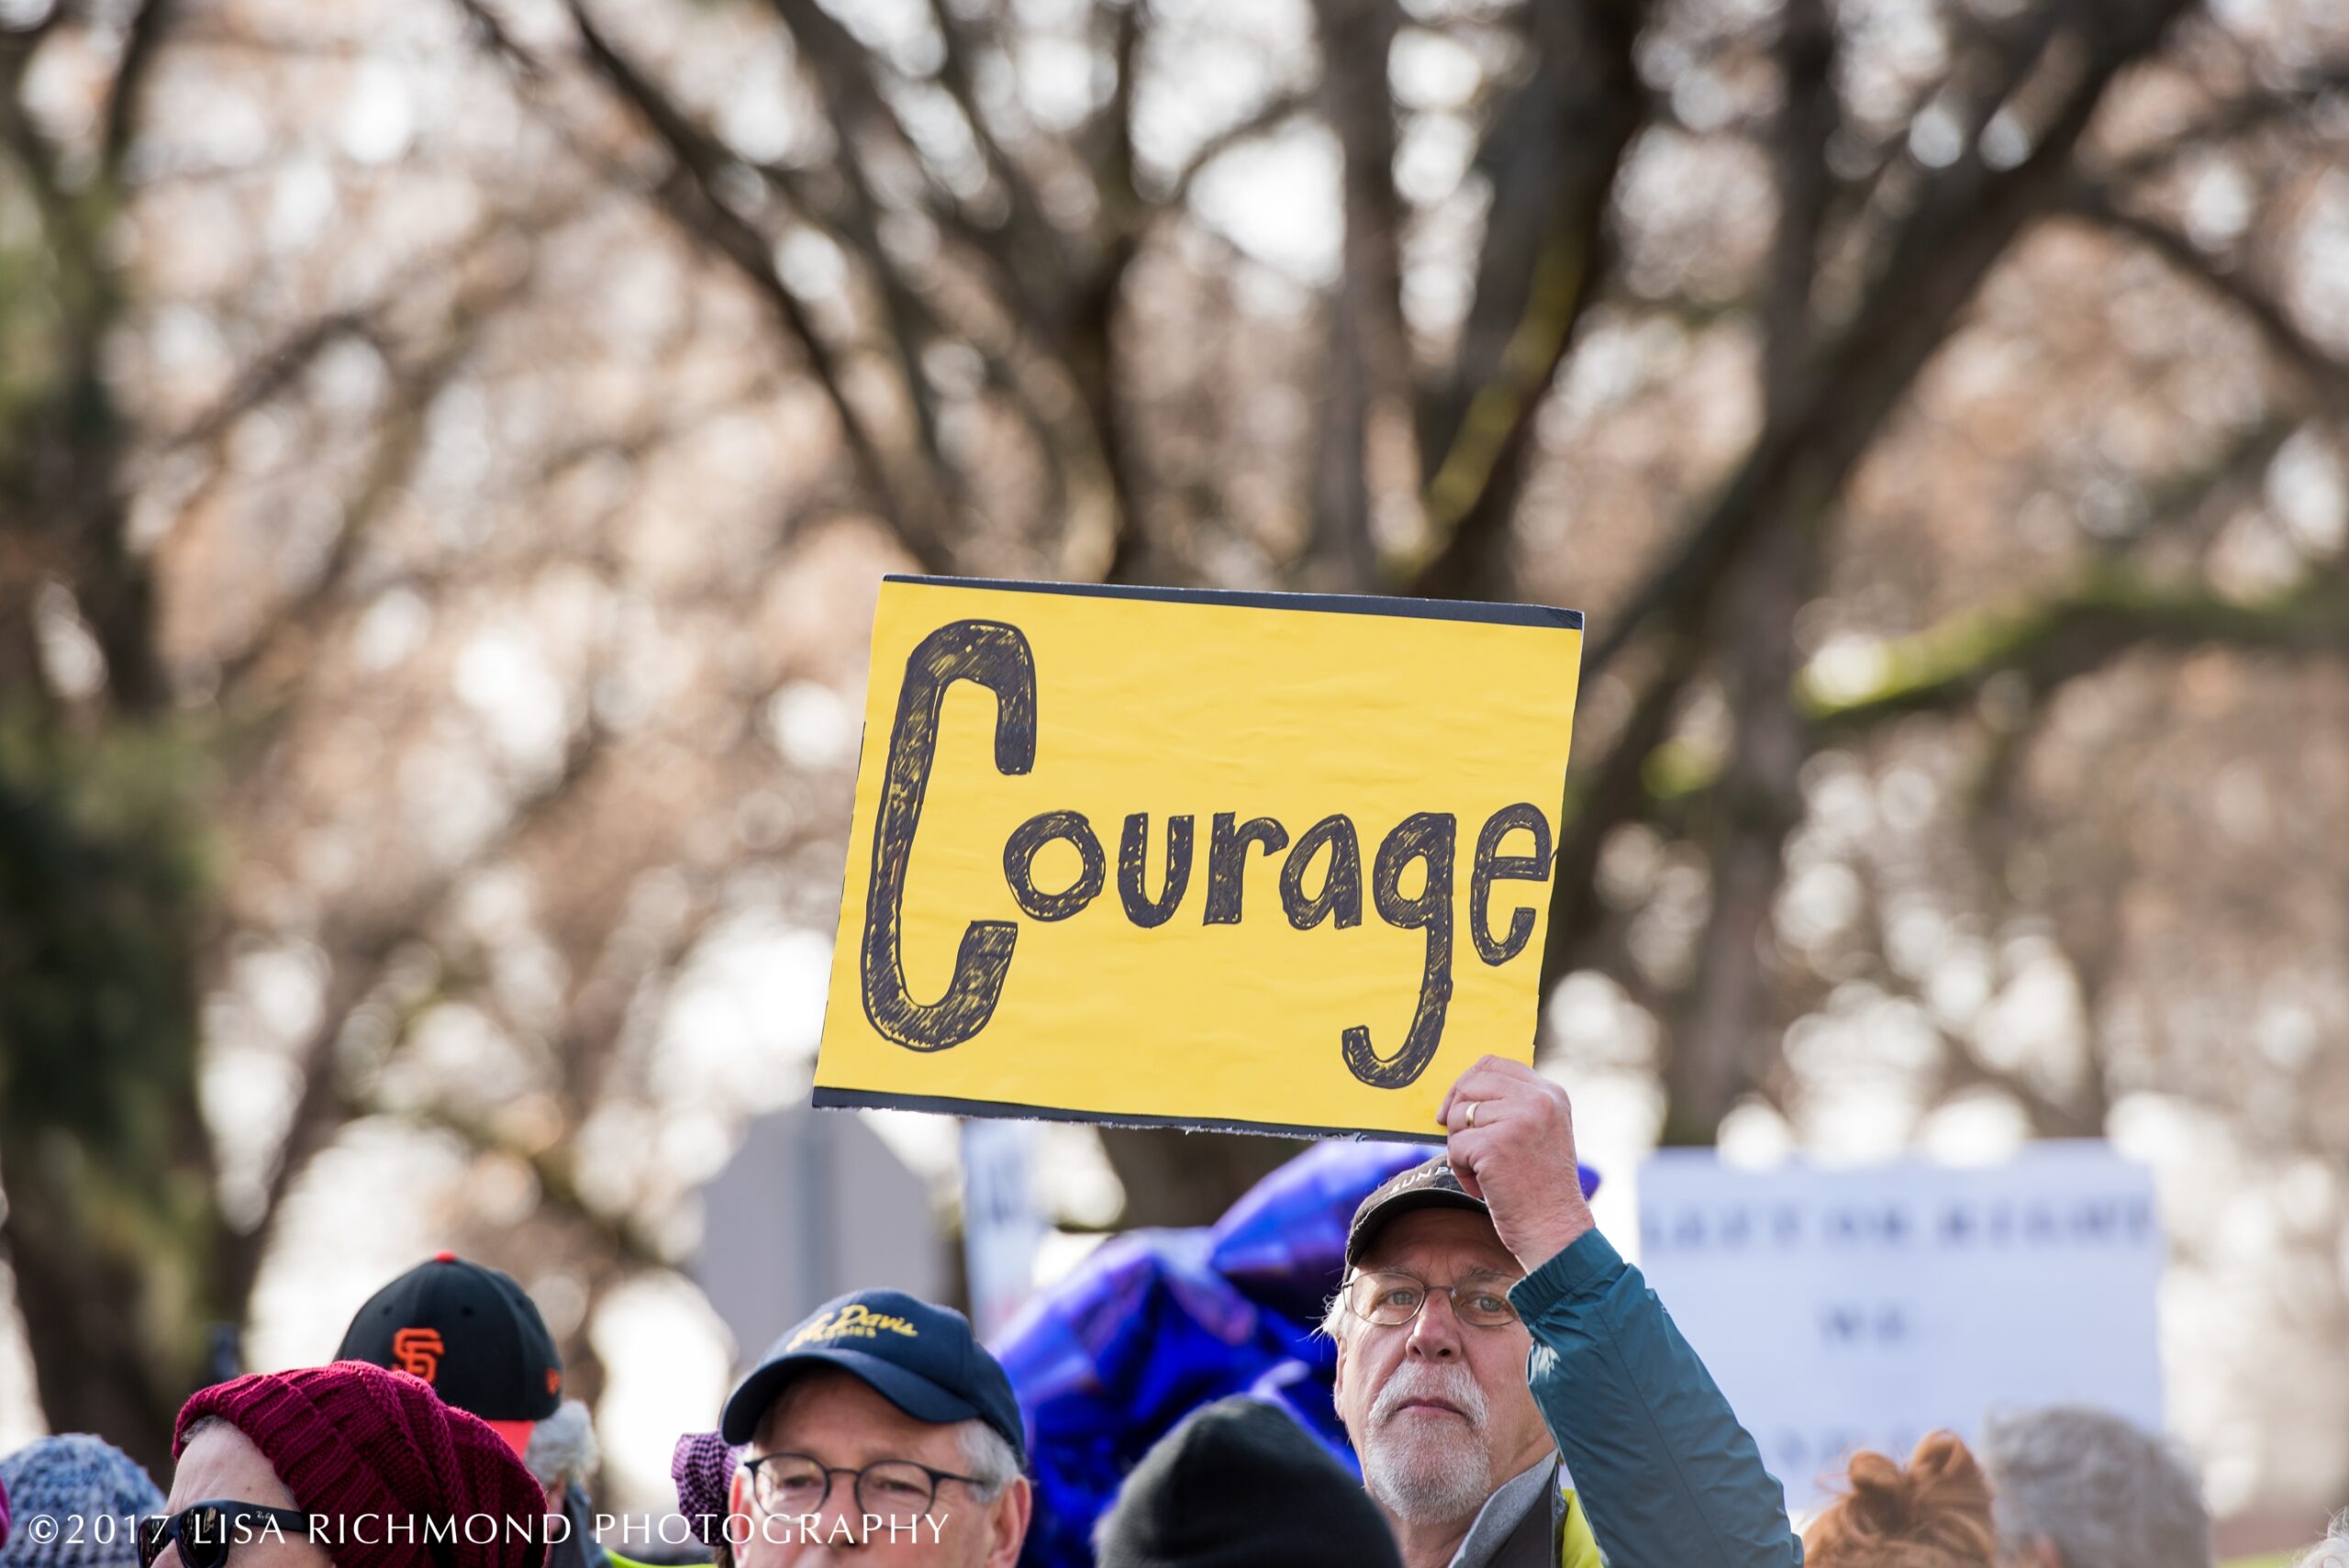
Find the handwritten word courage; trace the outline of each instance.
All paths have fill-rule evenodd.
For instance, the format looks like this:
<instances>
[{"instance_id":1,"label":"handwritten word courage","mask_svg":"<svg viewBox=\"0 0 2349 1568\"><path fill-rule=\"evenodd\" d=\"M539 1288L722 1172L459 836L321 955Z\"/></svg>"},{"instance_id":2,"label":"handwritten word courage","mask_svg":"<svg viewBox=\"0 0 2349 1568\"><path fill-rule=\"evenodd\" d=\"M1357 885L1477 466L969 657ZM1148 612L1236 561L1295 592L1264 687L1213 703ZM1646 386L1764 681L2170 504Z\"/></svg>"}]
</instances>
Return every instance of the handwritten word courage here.
<instances>
[{"instance_id":1,"label":"handwritten word courage","mask_svg":"<svg viewBox=\"0 0 2349 1568\"><path fill-rule=\"evenodd\" d=\"M945 1050L976 1037L991 1020L1012 962L1019 928L1012 921L975 919L966 925L945 995L927 1004L910 995L901 951L908 868L936 751L944 697L954 682L970 681L996 695L995 766L1005 776L1030 773L1038 750L1038 687L1035 660L1025 635L1009 624L965 618L934 629L909 654L892 728L874 833L861 953L863 1007L879 1034L917 1052ZM1252 848L1269 857L1286 850L1276 882L1281 912L1295 929L1359 927L1366 902L1387 926L1424 932L1423 963L1413 1018L1397 1050L1382 1055L1364 1025L1341 1029L1340 1053L1353 1076L1375 1087L1400 1088L1415 1083L1437 1053L1453 986L1457 817L1446 812L1411 812L1385 834L1370 861L1367 888L1357 826L1344 814L1325 815L1294 838L1279 820L1219 810L1210 817L1198 918L1206 925L1237 925L1243 919L1246 868ZM1084 814L1065 809L1038 813L1010 831L1002 851L1006 883L1023 915L1041 923L1081 915L1107 888L1109 872L1102 839ZM1527 949L1537 919L1531 907L1512 908L1504 933L1490 929L1493 884L1500 881L1547 882L1553 846L1549 821L1535 805L1517 802L1493 812L1478 831L1469 878L1466 927L1478 958L1489 967L1509 962ZM1164 823L1164 868L1155 893L1147 884L1150 817L1139 812L1125 817L1118 840L1117 893L1127 921L1143 931L1167 924L1180 910L1192 884L1197 833L1193 816L1171 815ZM1034 860L1055 840L1074 847L1080 867L1075 883L1054 892L1035 884ZM1531 836L1531 852L1506 855L1501 847L1514 831ZM1417 893L1405 894L1406 872L1416 863L1423 872ZM1319 887L1307 890L1319 861Z\"/></svg>"}]
</instances>

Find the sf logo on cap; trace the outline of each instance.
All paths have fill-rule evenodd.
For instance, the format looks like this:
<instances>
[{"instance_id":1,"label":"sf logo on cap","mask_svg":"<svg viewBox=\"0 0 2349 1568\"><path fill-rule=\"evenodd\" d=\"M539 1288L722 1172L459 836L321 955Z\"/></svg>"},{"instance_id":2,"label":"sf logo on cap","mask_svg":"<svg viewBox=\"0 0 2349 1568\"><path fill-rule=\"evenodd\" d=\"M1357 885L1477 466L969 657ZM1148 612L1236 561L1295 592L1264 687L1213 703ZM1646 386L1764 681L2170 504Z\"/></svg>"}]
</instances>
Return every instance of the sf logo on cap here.
<instances>
[{"instance_id":1,"label":"sf logo on cap","mask_svg":"<svg viewBox=\"0 0 2349 1568\"><path fill-rule=\"evenodd\" d=\"M395 1332L392 1343L392 1353L401 1369L419 1377L429 1384L434 1383L444 1346L440 1332L431 1328L405 1328Z\"/></svg>"}]
</instances>

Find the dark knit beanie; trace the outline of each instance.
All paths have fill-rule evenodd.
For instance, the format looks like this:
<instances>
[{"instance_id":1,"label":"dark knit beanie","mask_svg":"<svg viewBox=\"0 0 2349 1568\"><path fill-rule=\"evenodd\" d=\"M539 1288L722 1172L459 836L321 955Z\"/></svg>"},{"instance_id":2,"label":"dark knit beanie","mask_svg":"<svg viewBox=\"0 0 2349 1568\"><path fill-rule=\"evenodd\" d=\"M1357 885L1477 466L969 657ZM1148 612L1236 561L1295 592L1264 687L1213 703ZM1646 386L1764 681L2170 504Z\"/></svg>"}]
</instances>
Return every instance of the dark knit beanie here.
<instances>
[{"instance_id":1,"label":"dark knit beanie","mask_svg":"<svg viewBox=\"0 0 2349 1568\"><path fill-rule=\"evenodd\" d=\"M211 1416L237 1428L262 1452L302 1510L324 1518L328 1539L317 1541L339 1568L408 1568L429 1562L454 1568L542 1568L547 1554L546 1493L504 1439L480 1418L444 1404L428 1384L410 1374L355 1361L323 1367L248 1376L202 1390L180 1412L173 1449L176 1460L194 1423Z\"/></svg>"},{"instance_id":2,"label":"dark knit beanie","mask_svg":"<svg viewBox=\"0 0 2349 1568\"><path fill-rule=\"evenodd\" d=\"M47 1541L36 1540L32 1531L19 1531L13 1543L0 1544L0 1568L136 1568L138 1519L163 1509L164 1496L136 1461L99 1438L86 1434L61 1434L38 1440L0 1460L0 1485L22 1517L55 1519L60 1527ZM7 1507L0 1503L0 1521L6 1518Z\"/></svg>"},{"instance_id":3,"label":"dark knit beanie","mask_svg":"<svg viewBox=\"0 0 2349 1568\"><path fill-rule=\"evenodd\" d=\"M1274 1406L1238 1396L1208 1406L1187 1418L1143 1457L1097 1529L1097 1568L1400 1568L1401 1560L1386 1524L1358 1484L1296 1421Z\"/></svg>"}]
</instances>

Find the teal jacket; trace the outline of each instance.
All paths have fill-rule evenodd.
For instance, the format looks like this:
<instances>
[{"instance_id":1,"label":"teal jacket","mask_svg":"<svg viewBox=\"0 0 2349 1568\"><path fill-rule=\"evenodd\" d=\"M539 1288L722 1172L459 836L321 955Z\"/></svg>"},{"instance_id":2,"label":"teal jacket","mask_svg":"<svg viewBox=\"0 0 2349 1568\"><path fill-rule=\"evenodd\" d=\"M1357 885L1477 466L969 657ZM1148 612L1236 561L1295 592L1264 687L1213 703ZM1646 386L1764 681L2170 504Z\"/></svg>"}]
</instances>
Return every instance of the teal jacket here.
<instances>
[{"instance_id":1,"label":"teal jacket","mask_svg":"<svg viewBox=\"0 0 2349 1568\"><path fill-rule=\"evenodd\" d=\"M1800 1568L1803 1550L1786 1512L1782 1486L1766 1472L1753 1440L1640 1273L1595 1229L1580 1238L1510 1289L1510 1297L1533 1337L1528 1373L1532 1396L1563 1457L1582 1510L1609 1568Z\"/></svg>"}]
</instances>

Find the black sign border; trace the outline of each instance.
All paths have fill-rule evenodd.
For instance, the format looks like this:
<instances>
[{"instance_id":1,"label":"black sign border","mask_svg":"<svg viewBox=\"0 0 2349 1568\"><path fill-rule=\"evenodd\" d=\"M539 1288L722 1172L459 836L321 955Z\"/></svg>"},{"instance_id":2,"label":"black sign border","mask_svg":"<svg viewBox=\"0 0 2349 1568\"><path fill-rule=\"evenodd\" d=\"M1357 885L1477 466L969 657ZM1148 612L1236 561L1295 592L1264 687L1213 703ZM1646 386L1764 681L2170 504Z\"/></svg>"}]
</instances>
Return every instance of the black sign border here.
<instances>
[{"instance_id":1,"label":"black sign border","mask_svg":"<svg viewBox=\"0 0 2349 1568\"><path fill-rule=\"evenodd\" d=\"M883 583L1148 601L1214 604L1231 607L1385 616L1407 618L1583 630L1585 618L1580 611L1547 606L1372 595L1081 584L893 573L884 575Z\"/></svg>"},{"instance_id":2,"label":"black sign border","mask_svg":"<svg viewBox=\"0 0 2349 1568\"><path fill-rule=\"evenodd\" d=\"M818 1109L856 1110L860 1109L908 1110L941 1115L1187 1131L1235 1132L1303 1140L1348 1139L1436 1145L1445 1144L1449 1135L1441 1129L1423 1133L1381 1129L1358 1129L1310 1124L1291 1124L1202 1118L1163 1117L1056 1107L936 1095L907 1095L818 1086L813 1090L811 1105Z\"/></svg>"}]
</instances>

